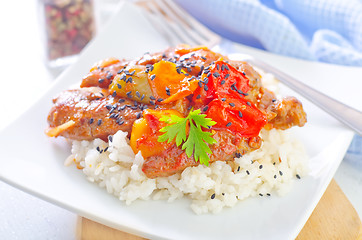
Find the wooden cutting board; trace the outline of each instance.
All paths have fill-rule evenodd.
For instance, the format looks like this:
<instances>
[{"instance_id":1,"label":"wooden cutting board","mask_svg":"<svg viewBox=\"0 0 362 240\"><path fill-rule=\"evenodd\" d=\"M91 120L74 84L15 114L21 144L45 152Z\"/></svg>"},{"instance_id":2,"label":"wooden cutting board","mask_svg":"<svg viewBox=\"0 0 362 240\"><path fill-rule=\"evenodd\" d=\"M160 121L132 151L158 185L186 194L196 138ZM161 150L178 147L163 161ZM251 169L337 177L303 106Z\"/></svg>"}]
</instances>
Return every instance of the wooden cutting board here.
<instances>
[{"instance_id":1,"label":"wooden cutting board","mask_svg":"<svg viewBox=\"0 0 362 240\"><path fill-rule=\"evenodd\" d=\"M306 240L315 239L322 240L326 239L331 240L337 239L350 240L362 240L362 226L361 221L357 213L336 182L333 179L310 217L296 239L299 240ZM133 235L108 227L85 218L80 217L77 230L78 239L87 240L114 240L118 239L125 240L144 240L144 238Z\"/></svg>"}]
</instances>

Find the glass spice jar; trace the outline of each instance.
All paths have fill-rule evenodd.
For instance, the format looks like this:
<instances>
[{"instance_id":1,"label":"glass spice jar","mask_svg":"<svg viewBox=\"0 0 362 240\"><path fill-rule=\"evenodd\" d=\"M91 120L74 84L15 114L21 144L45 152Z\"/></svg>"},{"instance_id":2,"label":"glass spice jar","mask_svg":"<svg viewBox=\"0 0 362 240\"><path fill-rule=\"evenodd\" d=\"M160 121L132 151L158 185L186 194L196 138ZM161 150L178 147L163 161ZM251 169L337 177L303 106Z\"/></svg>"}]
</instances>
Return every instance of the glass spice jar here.
<instances>
[{"instance_id":1,"label":"glass spice jar","mask_svg":"<svg viewBox=\"0 0 362 240\"><path fill-rule=\"evenodd\" d=\"M43 15L45 46L45 53L47 62L50 67L60 67L68 65L76 59L76 57L79 53L93 37L95 33L95 24L93 6L93 0L40 0L41 4L41 10Z\"/></svg>"}]
</instances>

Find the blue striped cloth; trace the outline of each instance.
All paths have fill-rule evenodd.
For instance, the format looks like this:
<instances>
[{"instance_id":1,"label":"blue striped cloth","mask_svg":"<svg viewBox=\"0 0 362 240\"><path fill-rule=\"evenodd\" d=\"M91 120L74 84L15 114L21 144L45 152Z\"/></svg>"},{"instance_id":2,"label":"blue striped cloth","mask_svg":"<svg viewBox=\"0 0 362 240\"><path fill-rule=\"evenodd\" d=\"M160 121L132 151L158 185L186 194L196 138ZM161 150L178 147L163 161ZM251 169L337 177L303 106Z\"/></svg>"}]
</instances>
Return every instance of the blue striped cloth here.
<instances>
[{"instance_id":1,"label":"blue striped cloth","mask_svg":"<svg viewBox=\"0 0 362 240\"><path fill-rule=\"evenodd\" d=\"M311 60L343 65L356 66L362 66L362 0L236 0L176 0L176 2L211 29L224 37L237 42L269 51L278 54ZM362 161L362 137L355 136L345 158L355 161Z\"/></svg>"}]
</instances>

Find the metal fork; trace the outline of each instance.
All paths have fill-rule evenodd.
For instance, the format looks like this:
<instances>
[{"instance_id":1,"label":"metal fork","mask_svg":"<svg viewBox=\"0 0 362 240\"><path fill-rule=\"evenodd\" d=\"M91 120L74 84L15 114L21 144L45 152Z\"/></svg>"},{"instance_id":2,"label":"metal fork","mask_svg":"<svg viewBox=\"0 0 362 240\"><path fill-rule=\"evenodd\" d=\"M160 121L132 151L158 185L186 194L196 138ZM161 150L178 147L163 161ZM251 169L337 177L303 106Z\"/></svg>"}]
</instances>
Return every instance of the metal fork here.
<instances>
[{"instance_id":1,"label":"metal fork","mask_svg":"<svg viewBox=\"0 0 362 240\"><path fill-rule=\"evenodd\" d=\"M171 0L150 0L146 1L140 1L137 3L149 12L149 17L157 29L168 41L172 45L176 45L181 43L185 43L192 46L199 45L204 45L211 48L216 46L221 43L222 38L208 29ZM284 84L295 91L350 128L362 136L362 112L352 108L314 89L292 77L284 73L272 66L258 59L246 55L246 59L240 59L248 62L253 65L273 74Z\"/></svg>"}]
</instances>

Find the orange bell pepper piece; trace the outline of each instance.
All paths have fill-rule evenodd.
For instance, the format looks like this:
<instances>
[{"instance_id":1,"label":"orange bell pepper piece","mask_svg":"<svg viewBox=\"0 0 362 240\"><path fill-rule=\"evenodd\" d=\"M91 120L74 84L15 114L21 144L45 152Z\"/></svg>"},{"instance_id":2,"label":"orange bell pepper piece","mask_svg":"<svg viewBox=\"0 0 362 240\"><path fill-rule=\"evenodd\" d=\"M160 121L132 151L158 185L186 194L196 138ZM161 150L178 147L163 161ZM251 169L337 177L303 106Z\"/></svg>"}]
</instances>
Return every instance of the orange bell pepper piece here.
<instances>
[{"instance_id":1,"label":"orange bell pepper piece","mask_svg":"<svg viewBox=\"0 0 362 240\"><path fill-rule=\"evenodd\" d=\"M194 79L190 81L183 70L178 70L177 72L176 64L171 62L165 61L161 61L153 65L153 70L149 72L148 78L150 86L154 96L158 99L163 99L158 103L164 104L178 100L186 97L194 92L197 87L197 81L198 80Z\"/></svg>"},{"instance_id":2,"label":"orange bell pepper piece","mask_svg":"<svg viewBox=\"0 0 362 240\"><path fill-rule=\"evenodd\" d=\"M183 118L182 114L175 110L156 110L146 109L143 113L143 118L136 120L133 125L130 140L130 145L135 154L141 151L143 157L145 158L162 153L173 144L173 142L169 143L165 142L158 142L158 137L164 133L159 132L159 130L167 125L167 123L158 120L165 115L176 115Z\"/></svg>"}]
</instances>

